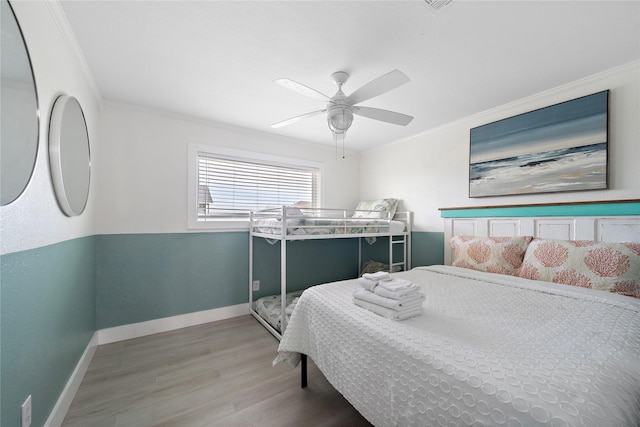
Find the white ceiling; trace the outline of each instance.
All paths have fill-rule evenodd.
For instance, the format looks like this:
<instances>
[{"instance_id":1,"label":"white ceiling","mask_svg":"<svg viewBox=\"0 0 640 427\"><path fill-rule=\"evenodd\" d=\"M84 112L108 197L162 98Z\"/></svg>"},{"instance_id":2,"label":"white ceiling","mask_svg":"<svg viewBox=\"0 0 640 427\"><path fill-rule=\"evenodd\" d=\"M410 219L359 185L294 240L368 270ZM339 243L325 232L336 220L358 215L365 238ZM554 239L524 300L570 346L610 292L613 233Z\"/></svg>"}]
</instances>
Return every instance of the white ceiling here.
<instances>
[{"instance_id":1,"label":"white ceiling","mask_svg":"<svg viewBox=\"0 0 640 427\"><path fill-rule=\"evenodd\" d=\"M346 148L359 151L403 139L455 120L513 101L640 58L640 1L454 1L436 12L422 0L364 1L60 1L104 99L160 109L204 119L324 144L334 144L323 115L274 130L268 125L308 112L325 108L323 103L286 89L272 81L285 76L331 96L337 91L330 75L339 69L352 74L343 89L347 95L367 82L396 68L406 73L412 81L361 105L398 111L416 117L408 126L402 127L356 116L346 138Z\"/></svg>"}]
</instances>

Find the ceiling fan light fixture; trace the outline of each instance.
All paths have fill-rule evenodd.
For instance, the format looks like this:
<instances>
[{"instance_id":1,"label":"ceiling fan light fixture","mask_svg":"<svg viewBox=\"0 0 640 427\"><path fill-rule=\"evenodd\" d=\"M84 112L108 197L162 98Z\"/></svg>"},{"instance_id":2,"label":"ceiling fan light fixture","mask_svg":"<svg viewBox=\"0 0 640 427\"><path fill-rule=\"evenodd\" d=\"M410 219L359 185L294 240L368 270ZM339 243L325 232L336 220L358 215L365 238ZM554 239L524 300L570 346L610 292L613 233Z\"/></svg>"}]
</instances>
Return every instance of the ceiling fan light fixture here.
<instances>
[{"instance_id":1,"label":"ceiling fan light fixture","mask_svg":"<svg viewBox=\"0 0 640 427\"><path fill-rule=\"evenodd\" d=\"M351 107L347 105L335 105L327 108L327 122L330 129L332 133L337 134L344 134L350 127L353 121L353 111Z\"/></svg>"}]
</instances>

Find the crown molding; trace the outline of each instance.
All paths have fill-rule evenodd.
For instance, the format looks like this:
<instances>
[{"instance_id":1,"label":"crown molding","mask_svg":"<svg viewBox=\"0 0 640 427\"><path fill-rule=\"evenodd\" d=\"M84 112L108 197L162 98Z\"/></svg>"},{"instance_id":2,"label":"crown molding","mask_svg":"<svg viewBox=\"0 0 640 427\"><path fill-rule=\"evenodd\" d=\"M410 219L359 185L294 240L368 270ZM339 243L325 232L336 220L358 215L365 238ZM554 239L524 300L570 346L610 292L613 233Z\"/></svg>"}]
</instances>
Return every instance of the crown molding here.
<instances>
[{"instance_id":1,"label":"crown molding","mask_svg":"<svg viewBox=\"0 0 640 427\"><path fill-rule=\"evenodd\" d=\"M374 152L394 145L406 143L424 136L460 126L473 127L472 123L480 123L488 121L497 121L496 116L501 116L508 117L520 113L512 111L520 111L524 113L532 109L531 105L536 103L544 107L549 105L549 98L561 97L568 91L599 82L601 79L621 73L625 73L636 69L640 71L640 60L636 60L593 74L565 84L551 88L517 100L461 118L404 138L368 150L364 150L363 153ZM603 89L593 89L591 92L587 91L583 94L586 95L611 88L603 86ZM551 103L563 102L563 100L558 100Z\"/></svg>"},{"instance_id":2,"label":"crown molding","mask_svg":"<svg viewBox=\"0 0 640 427\"><path fill-rule=\"evenodd\" d=\"M45 3L63 39L79 63L86 78L89 88L97 99L100 104L103 100L98 86L91 70L82 51L59 0L47 0Z\"/></svg>"}]
</instances>

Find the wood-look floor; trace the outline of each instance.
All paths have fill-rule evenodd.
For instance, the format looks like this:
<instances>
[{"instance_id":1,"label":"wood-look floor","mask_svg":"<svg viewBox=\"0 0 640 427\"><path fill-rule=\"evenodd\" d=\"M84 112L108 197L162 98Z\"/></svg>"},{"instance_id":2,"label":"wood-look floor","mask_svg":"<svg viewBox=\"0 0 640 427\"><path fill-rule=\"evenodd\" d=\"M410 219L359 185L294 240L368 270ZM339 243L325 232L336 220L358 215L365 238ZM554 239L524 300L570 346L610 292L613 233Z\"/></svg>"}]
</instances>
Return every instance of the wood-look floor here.
<instances>
[{"instance_id":1,"label":"wood-look floor","mask_svg":"<svg viewBox=\"0 0 640 427\"><path fill-rule=\"evenodd\" d=\"M309 386L305 389L300 389L300 368L292 368L289 364L270 365L277 354L278 341L249 315L212 323L105 345L99 346L64 421L63 426L187 426L366 426L370 425L328 382L313 363L309 362Z\"/></svg>"}]
</instances>

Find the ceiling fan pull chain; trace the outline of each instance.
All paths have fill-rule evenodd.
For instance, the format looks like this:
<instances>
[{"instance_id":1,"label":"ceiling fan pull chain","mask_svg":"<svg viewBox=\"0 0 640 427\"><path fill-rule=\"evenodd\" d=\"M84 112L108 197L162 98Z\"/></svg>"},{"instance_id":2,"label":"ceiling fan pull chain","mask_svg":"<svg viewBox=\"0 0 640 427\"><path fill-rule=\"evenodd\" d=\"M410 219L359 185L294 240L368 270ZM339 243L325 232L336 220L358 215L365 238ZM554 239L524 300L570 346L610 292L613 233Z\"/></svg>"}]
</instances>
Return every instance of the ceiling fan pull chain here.
<instances>
[{"instance_id":1,"label":"ceiling fan pull chain","mask_svg":"<svg viewBox=\"0 0 640 427\"><path fill-rule=\"evenodd\" d=\"M345 141L347 130L349 129L350 123L344 130L342 134L342 159L345 159ZM347 123L346 120L347 120L345 112L345 109L342 110L343 118L343 123Z\"/></svg>"},{"instance_id":2,"label":"ceiling fan pull chain","mask_svg":"<svg viewBox=\"0 0 640 427\"><path fill-rule=\"evenodd\" d=\"M341 140L342 148L342 159L345 159L345 140L346 132L344 132L340 134L336 133L333 133L333 139L335 144L336 156L336 160L340 160L339 147L339 140Z\"/></svg>"}]
</instances>

